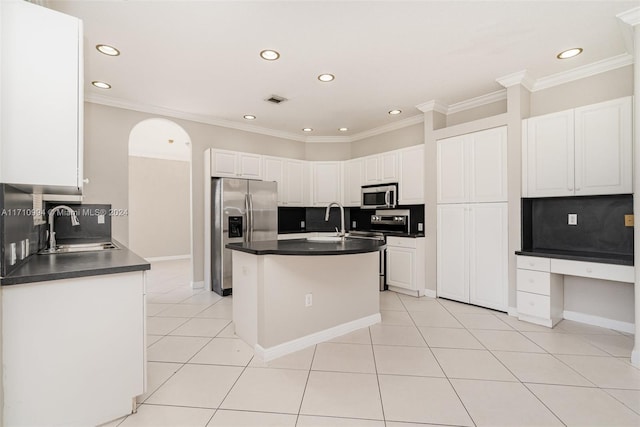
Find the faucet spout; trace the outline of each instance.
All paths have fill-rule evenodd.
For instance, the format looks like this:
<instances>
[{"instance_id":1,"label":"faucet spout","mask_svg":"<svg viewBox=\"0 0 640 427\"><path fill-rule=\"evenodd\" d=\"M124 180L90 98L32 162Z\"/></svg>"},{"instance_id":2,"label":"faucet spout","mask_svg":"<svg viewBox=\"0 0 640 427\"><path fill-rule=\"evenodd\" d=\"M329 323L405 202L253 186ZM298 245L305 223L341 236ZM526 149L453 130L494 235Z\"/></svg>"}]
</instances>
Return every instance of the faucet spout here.
<instances>
[{"instance_id":1,"label":"faucet spout","mask_svg":"<svg viewBox=\"0 0 640 427\"><path fill-rule=\"evenodd\" d=\"M341 221L341 229L339 233L339 235L343 241L346 235L345 224L344 207L338 202L331 202L327 207L325 213L325 221L328 221L331 207L334 206L338 207L340 209Z\"/></svg>"},{"instance_id":2,"label":"faucet spout","mask_svg":"<svg viewBox=\"0 0 640 427\"><path fill-rule=\"evenodd\" d=\"M77 226L80 224L76 213L73 209L66 205L59 205L49 210L49 249L52 250L56 248L56 242L54 228L54 217L57 212L63 210L67 211L71 217L71 222L72 226Z\"/></svg>"}]
</instances>

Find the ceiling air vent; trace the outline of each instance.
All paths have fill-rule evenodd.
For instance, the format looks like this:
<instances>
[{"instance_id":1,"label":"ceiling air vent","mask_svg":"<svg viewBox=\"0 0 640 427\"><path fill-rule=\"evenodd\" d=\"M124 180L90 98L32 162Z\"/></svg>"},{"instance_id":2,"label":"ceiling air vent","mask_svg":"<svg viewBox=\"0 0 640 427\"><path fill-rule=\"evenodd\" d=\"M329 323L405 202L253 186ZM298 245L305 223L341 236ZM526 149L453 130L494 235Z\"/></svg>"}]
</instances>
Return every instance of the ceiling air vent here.
<instances>
[{"instance_id":1,"label":"ceiling air vent","mask_svg":"<svg viewBox=\"0 0 640 427\"><path fill-rule=\"evenodd\" d=\"M272 96L266 99L265 100L265 101L277 104L287 101L287 99L283 97L276 95L272 95Z\"/></svg>"}]
</instances>

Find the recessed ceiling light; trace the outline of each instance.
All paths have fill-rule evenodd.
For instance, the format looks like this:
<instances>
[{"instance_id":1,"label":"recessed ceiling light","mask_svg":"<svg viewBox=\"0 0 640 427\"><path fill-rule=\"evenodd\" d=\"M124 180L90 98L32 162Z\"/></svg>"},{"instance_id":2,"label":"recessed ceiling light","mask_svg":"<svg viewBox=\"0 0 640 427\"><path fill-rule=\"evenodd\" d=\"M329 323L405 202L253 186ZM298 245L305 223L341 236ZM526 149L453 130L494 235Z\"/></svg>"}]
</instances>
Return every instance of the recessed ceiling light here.
<instances>
[{"instance_id":1,"label":"recessed ceiling light","mask_svg":"<svg viewBox=\"0 0 640 427\"><path fill-rule=\"evenodd\" d=\"M103 89L110 89L111 87L111 85L105 82L99 81L92 81L92 85L98 88Z\"/></svg>"},{"instance_id":2,"label":"recessed ceiling light","mask_svg":"<svg viewBox=\"0 0 640 427\"><path fill-rule=\"evenodd\" d=\"M273 50L264 50L260 52L260 56L264 59L270 61L277 60L280 56L280 55L277 51Z\"/></svg>"},{"instance_id":3,"label":"recessed ceiling light","mask_svg":"<svg viewBox=\"0 0 640 427\"><path fill-rule=\"evenodd\" d=\"M303 128L302 130L305 132L311 132L314 130L311 128Z\"/></svg>"},{"instance_id":4,"label":"recessed ceiling light","mask_svg":"<svg viewBox=\"0 0 640 427\"><path fill-rule=\"evenodd\" d=\"M256 116L252 115L243 115L244 119L249 120L255 120L256 118Z\"/></svg>"},{"instance_id":5,"label":"recessed ceiling light","mask_svg":"<svg viewBox=\"0 0 640 427\"><path fill-rule=\"evenodd\" d=\"M564 51L558 54L557 57L559 59L566 59L574 57L582 53L583 49L581 48L573 48Z\"/></svg>"},{"instance_id":6,"label":"recessed ceiling light","mask_svg":"<svg viewBox=\"0 0 640 427\"><path fill-rule=\"evenodd\" d=\"M334 80L335 78L336 77L332 74L324 73L326 74L320 74L317 79L323 82L329 82Z\"/></svg>"},{"instance_id":7,"label":"recessed ceiling light","mask_svg":"<svg viewBox=\"0 0 640 427\"><path fill-rule=\"evenodd\" d=\"M402 113L402 111L398 109L393 109L395 110L390 110L388 113L388 114L393 115L397 115Z\"/></svg>"},{"instance_id":8,"label":"recessed ceiling light","mask_svg":"<svg viewBox=\"0 0 640 427\"><path fill-rule=\"evenodd\" d=\"M97 46L96 44L96 49L102 53L109 56L116 56L120 55L120 51L114 47L109 45L99 44Z\"/></svg>"},{"instance_id":9,"label":"recessed ceiling light","mask_svg":"<svg viewBox=\"0 0 640 427\"><path fill-rule=\"evenodd\" d=\"M344 127L343 127L339 128L340 133L341 132L345 132L348 131L348 128Z\"/></svg>"}]
</instances>

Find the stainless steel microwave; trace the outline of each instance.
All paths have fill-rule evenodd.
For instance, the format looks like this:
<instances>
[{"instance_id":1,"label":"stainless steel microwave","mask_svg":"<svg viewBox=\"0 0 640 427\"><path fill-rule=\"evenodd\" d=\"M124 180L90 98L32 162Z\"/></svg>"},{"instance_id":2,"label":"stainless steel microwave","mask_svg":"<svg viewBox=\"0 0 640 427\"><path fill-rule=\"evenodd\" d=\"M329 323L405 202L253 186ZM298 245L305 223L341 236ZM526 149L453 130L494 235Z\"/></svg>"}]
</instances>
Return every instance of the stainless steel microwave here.
<instances>
[{"instance_id":1,"label":"stainless steel microwave","mask_svg":"<svg viewBox=\"0 0 640 427\"><path fill-rule=\"evenodd\" d=\"M389 184L379 184L362 186L361 191L361 208L370 209L395 208L397 204L398 190L397 192L398 183L391 183Z\"/></svg>"}]
</instances>

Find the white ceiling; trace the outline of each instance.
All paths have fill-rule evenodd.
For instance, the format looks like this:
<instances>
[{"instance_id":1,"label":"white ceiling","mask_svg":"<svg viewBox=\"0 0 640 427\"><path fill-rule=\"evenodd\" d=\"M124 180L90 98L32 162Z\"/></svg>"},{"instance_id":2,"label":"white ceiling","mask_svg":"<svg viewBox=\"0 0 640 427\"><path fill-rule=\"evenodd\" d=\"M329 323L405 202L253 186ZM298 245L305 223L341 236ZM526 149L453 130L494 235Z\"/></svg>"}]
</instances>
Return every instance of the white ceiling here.
<instances>
[{"instance_id":1,"label":"white ceiling","mask_svg":"<svg viewBox=\"0 0 640 427\"><path fill-rule=\"evenodd\" d=\"M617 14L639 6L639 1L294 1L123 1L49 0L46 5L84 20L86 98L108 103L169 110L228 123L232 126L252 126L272 130L294 139L304 140L308 137L348 137L421 114L415 106L434 99L449 105L503 89L496 79L525 69L534 80L627 53ZM576 46L585 48L583 55L564 61L555 59L558 52ZM119 57L106 57L94 48L101 43L113 45L123 52ZM258 57L262 49L275 49L282 54L278 61L269 62ZM97 89L88 84L93 80L108 81L113 87L108 91ZM263 100L274 93L290 100L277 106ZM316 79L320 73L334 73L336 81L324 84ZM393 108L403 109L403 115L391 116L386 113ZM252 113L258 119L248 123L242 117ZM302 133L303 126L314 128L314 133ZM338 132L339 127L349 127L349 132Z\"/></svg>"}]
</instances>

